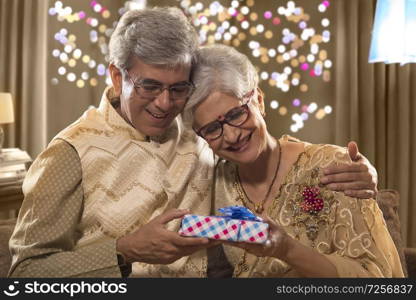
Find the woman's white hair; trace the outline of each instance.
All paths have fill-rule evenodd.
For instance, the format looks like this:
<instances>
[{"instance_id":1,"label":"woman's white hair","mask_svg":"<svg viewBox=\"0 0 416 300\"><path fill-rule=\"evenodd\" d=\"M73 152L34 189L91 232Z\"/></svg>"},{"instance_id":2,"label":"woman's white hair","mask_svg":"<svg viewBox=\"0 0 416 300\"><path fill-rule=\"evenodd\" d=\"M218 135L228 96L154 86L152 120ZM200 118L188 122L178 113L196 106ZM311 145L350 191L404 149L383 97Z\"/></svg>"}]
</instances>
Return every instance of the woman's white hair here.
<instances>
[{"instance_id":1,"label":"woman's white hair","mask_svg":"<svg viewBox=\"0 0 416 300\"><path fill-rule=\"evenodd\" d=\"M138 10L132 10L125 13L120 19L115 30L112 35L109 42L109 50L108 61L120 69L127 69L131 67L131 58L135 56L145 63L151 65L157 65L171 67L190 67L194 61L195 56L195 52L198 48L198 38L196 32L180 9L173 7L155 7Z\"/></svg>"},{"instance_id":2,"label":"woman's white hair","mask_svg":"<svg viewBox=\"0 0 416 300\"><path fill-rule=\"evenodd\" d=\"M246 56L232 47L223 45L212 45L203 47L198 50L197 61L191 76L192 80L195 85L195 90L188 102L185 108L184 118L186 122L191 122L193 108L206 99L211 94L215 92L222 92L236 97L241 98L252 90L257 88L258 84L258 75L256 69Z\"/></svg>"}]
</instances>

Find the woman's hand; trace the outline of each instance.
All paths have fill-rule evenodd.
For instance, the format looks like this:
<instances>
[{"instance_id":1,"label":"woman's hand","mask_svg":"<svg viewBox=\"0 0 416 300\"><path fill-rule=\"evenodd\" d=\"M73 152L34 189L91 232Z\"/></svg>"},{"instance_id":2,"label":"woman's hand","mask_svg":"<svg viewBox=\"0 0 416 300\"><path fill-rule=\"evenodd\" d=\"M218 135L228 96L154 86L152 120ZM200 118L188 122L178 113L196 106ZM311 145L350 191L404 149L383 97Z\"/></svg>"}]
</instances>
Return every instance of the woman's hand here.
<instances>
[{"instance_id":1,"label":"woman's hand","mask_svg":"<svg viewBox=\"0 0 416 300\"><path fill-rule=\"evenodd\" d=\"M376 169L371 164L363 155L359 153L357 144L354 142L348 142L348 152L353 163L347 164L331 165L323 170L325 176L321 178L321 183L326 185L331 190L344 192L347 196L359 198L375 198L377 194L377 185L378 181Z\"/></svg>"},{"instance_id":2,"label":"woman's hand","mask_svg":"<svg viewBox=\"0 0 416 300\"><path fill-rule=\"evenodd\" d=\"M261 257L265 256L269 257L273 257L284 261L297 271L300 277L329 277L331 278L338 277L337 271L334 265L324 256L309 246L305 246L295 239L294 239L287 234L282 227L267 217L265 220L269 225L269 234L267 242L264 244L226 242L228 243L226 244L244 249L248 252L257 256Z\"/></svg>"},{"instance_id":3,"label":"woman's hand","mask_svg":"<svg viewBox=\"0 0 416 300\"><path fill-rule=\"evenodd\" d=\"M268 240L263 244L252 243L246 242L226 242L226 244L237 247L241 248L254 255L261 257L267 256L268 257L273 257L285 260L290 249L291 242L292 238L285 232L281 226L267 217L265 217L264 222L268 223L269 227Z\"/></svg>"}]
</instances>

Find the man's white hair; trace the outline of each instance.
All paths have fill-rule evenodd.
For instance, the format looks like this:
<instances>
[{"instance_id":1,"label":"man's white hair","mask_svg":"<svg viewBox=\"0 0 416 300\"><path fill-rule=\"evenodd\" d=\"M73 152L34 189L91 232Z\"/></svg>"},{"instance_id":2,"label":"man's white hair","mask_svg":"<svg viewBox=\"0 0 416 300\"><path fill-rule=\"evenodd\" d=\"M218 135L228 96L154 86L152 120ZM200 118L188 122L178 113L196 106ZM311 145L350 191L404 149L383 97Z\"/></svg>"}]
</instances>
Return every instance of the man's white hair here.
<instances>
[{"instance_id":1,"label":"man's white hair","mask_svg":"<svg viewBox=\"0 0 416 300\"><path fill-rule=\"evenodd\" d=\"M146 64L173 67L190 67L194 61L195 53L198 47L198 38L195 30L180 9L173 7L156 7L137 10L132 10L125 13L121 18L117 26L110 39L108 61L113 64L121 70L131 68L131 57L137 57Z\"/></svg>"}]
</instances>

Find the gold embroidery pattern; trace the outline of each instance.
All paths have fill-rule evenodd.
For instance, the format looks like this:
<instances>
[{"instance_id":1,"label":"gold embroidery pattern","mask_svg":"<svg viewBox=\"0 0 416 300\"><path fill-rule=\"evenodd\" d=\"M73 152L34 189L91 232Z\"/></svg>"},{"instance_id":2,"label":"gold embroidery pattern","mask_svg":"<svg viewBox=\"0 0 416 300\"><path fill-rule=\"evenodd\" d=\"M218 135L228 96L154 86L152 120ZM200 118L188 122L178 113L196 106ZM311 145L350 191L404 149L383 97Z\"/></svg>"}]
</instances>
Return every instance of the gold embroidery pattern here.
<instances>
[{"instance_id":1,"label":"gold embroidery pattern","mask_svg":"<svg viewBox=\"0 0 416 300\"><path fill-rule=\"evenodd\" d=\"M177 157L182 156L182 157L189 156L193 157L192 156L196 159L198 159L199 158L197 154L195 153L190 152L188 153L183 153L175 152L175 154ZM160 155L156 153L154 153L154 156L158 158L159 160L163 162L163 163L167 168L169 165L169 163Z\"/></svg>"},{"instance_id":2,"label":"gold embroidery pattern","mask_svg":"<svg viewBox=\"0 0 416 300\"><path fill-rule=\"evenodd\" d=\"M106 101L104 108L105 106L105 111L104 113L106 124L108 124L112 129L117 131L126 132L129 136L130 139L135 140L143 140L139 138L138 138L136 133L134 132L132 128L119 125L116 125L110 122L110 109L112 109L112 107L109 101L108 100L104 100ZM108 93L111 93L112 91L111 87L108 91Z\"/></svg>"},{"instance_id":3,"label":"gold embroidery pattern","mask_svg":"<svg viewBox=\"0 0 416 300\"><path fill-rule=\"evenodd\" d=\"M124 196L134 188L137 186L139 186L146 191L155 196L158 194L147 186L137 181L133 181L124 191L117 195L111 190L105 187L100 183L96 183L91 190L90 190L84 193L86 199L87 198L98 190L102 190L108 197L114 201L117 201Z\"/></svg>"},{"instance_id":4,"label":"gold embroidery pattern","mask_svg":"<svg viewBox=\"0 0 416 300\"><path fill-rule=\"evenodd\" d=\"M98 136L103 136L110 137L112 132L104 130L100 130L92 128L82 127L78 127L78 129L74 132L68 136L68 139L72 140L78 137L87 133L92 134Z\"/></svg>"},{"instance_id":5,"label":"gold embroidery pattern","mask_svg":"<svg viewBox=\"0 0 416 300\"><path fill-rule=\"evenodd\" d=\"M234 269L233 276L234 277L239 277L243 272L247 272L249 269L248 264L247 266L246 259L247 253L248 252L244 251L239 261L235 267Z\"/></svg>"},{"instance_id":6,"label":"gold embroidery pattern","mask_svg":"<svg viewBox=\"0 0 416 300\"><path fill-rule=\"evenodd\" d=\"M192 181L190 183L190 187L197 193L201 202L205 201L207 199L209 192L211 188L211 185L208 184L205 188L204 190L199 189L197 185Z\"/></svg>"}]
</instances>

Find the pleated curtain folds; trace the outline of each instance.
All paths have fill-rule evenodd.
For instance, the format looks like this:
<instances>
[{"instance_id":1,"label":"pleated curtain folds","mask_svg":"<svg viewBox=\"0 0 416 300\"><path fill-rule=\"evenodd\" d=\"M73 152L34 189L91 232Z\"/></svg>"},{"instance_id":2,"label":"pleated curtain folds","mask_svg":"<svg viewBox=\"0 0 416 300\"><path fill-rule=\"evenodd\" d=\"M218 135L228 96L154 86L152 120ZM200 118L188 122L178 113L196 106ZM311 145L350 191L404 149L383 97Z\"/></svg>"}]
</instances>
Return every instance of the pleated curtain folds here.
<instances>
[{"instance_id":1,"label":"pleated curtain folds","mask_svg":"<svg viewBox=\"0 0 416 300\"><path fill-rule=\"evenodd\" d=\"M401 198L399 212L405 244L416 247L416 219L412 216L416 215L416 204L414 200L416 191L416 64L407 64L403 66L399 64L368 63L376 0L338 0L333 2L336 7L336 28L335 37L337 46L335 64L336 71L335 112L335 144L345 145L349 139L359 142L360 151L365 154L376 167L378 171L379 181L379 188L386 188L398 190Z\"/></svg>"},{"instance_id":2,"label":"pleated curtain folds","mask_svg":"<svg viewBox=\"0 0 416 300\"><path fill-rule=\"evenodd\" d=\"M0 0L0 92L9 92L13 95L15 114L15 123L4 126L6 136L5 147L18 147L25 150L34 158L46 145L46 131L47 121L46 117L47 91L46 87L47 79L47 21L48 1L42 0Z\"/></svg>"}]
</instances>

